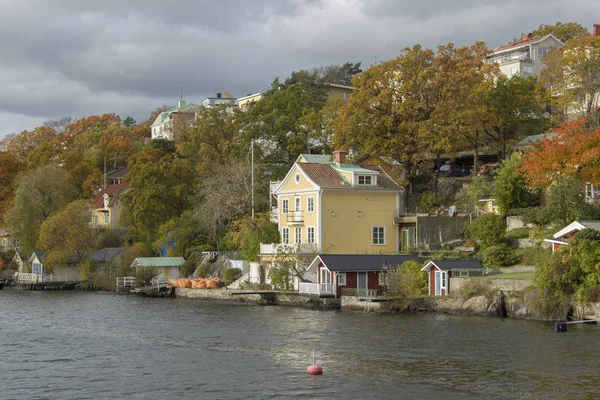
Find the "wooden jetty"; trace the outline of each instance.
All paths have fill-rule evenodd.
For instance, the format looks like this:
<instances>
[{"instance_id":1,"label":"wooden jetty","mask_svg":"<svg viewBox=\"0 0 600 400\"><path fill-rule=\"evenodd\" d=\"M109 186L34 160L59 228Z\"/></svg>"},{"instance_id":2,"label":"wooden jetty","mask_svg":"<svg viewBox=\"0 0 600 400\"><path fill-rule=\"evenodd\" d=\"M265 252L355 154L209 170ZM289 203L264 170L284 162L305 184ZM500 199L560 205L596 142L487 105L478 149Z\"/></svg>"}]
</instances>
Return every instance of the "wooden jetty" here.
<instances>
[{"instance_id":1,"label":"wooden jetty","mask_svg":"<svg viewBox=\"0 0 600 400\"><path fill-rule=\"evenodd\" d=\"M59 274L55 275L51 274L40 275L28 273L19 273L17 276L16 283L18 287L33 290L73 290L81 286L82 282L80 276L71 274L67 274L63 275Z\"/></svg>"}]
</instances>

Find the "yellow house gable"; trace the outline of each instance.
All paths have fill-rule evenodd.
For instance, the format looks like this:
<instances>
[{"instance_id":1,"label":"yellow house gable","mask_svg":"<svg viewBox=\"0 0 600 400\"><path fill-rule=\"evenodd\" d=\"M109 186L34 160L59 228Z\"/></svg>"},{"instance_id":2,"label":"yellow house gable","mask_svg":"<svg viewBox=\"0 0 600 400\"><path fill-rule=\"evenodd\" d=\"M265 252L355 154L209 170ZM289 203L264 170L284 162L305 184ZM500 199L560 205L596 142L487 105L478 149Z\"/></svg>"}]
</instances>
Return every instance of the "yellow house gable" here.
<instances>
[{"instance_id":1,"label":"yellow house gable","mask_svg":"<svg viewBox=\"0 0 600 400\"><path fill-rule=\"evenodd\" d=\"M305 191L318 190L319 186L314 182L299 168L295 163L277 189L276 194L291 193L301 191Z\"/></svg>"}]
</instances>

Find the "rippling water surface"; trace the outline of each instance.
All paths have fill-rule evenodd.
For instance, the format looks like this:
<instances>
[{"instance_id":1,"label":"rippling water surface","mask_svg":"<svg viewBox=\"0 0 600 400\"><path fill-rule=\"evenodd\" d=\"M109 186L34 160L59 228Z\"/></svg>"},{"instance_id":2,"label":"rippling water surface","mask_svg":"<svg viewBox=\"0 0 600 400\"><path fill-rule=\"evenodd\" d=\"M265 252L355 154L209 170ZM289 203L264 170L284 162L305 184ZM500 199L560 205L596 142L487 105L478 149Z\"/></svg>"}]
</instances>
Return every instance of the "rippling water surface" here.
<instances>
[{"instance_id":1,"label":"rippling water surface","mask_svg":"<svg viewBox=\"0 0 600 400\"><path fill-rule=\"evenodd\" d=\"M597 349L600 342L600 326L569 326L568 333L557 334L550 323L439 315L380 315L351 312L315 311L296 308L254 306L174 299L150 299L127 295L74 292L36 292L5 290L0 292L0 399L287 399L404 399L427 398L463 399L486 398L599 398L600 390ZM323 363L324 376L306 376L306 367L311 363L313 351Z\"/></svg>"}]
</instances>

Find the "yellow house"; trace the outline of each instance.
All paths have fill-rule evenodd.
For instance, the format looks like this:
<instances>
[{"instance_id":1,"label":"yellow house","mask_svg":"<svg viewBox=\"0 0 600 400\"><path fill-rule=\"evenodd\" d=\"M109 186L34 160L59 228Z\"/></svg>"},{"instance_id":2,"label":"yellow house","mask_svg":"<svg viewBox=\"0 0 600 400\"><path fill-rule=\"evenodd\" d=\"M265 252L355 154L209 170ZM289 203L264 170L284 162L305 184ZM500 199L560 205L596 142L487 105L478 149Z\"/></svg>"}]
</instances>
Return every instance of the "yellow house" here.
<instances>
[{"instance_id":1,"label":"yellow house","mask_svg":"<svg viewBox=\"0 0 600 400\"><path fill-rule=\"evenodd\" d=\"M120 221L122 206L120 196L130 188L127 184L118 184L116 185L110 185L95 196L92 205L92 227L97 228L108 228L116 230L125 230L126 226Z\"/></svg>"},{"instance_id":2,"label":"yellow house","mask_svg":"<svg viewBox=\"0 0 600 400\"><path fill-rule=\"evenodd\" d=\"M350 164L346 162L346 151L337 151L332 155L301 155L282 181L277 184L273 192L278 205L273 208L273 220L277 221L281 239L281 244L261 244L261 258L266 261L270 254L275 254L284 244L295 248L301 253L326 252L340 254L384 254L397 253L399 248L399 231L393 220L400 214L403 189L388 176L382 168L376 165L371 166Z\"/></svg>"}]
</instances>

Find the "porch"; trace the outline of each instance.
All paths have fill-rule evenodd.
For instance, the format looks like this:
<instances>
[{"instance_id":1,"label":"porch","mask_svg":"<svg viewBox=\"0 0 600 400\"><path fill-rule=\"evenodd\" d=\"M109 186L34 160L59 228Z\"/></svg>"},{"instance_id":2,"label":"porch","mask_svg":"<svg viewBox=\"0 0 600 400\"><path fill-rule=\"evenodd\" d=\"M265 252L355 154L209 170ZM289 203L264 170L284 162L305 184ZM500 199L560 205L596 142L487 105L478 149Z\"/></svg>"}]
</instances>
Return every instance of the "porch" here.
<instances>
[{"instance_id":1,"label":"porch","mask_svg":"<svg viewBox=\"0 0 600 400\"><path fill-rule=\"evenodd\" d=\"M331 296L336 296L336 291L337 289L335 284L325 283L321 284L317 283L303 282L299 282L299 294L304 295L316 296L320 297Z\"/></svg>"}]
</instances>

